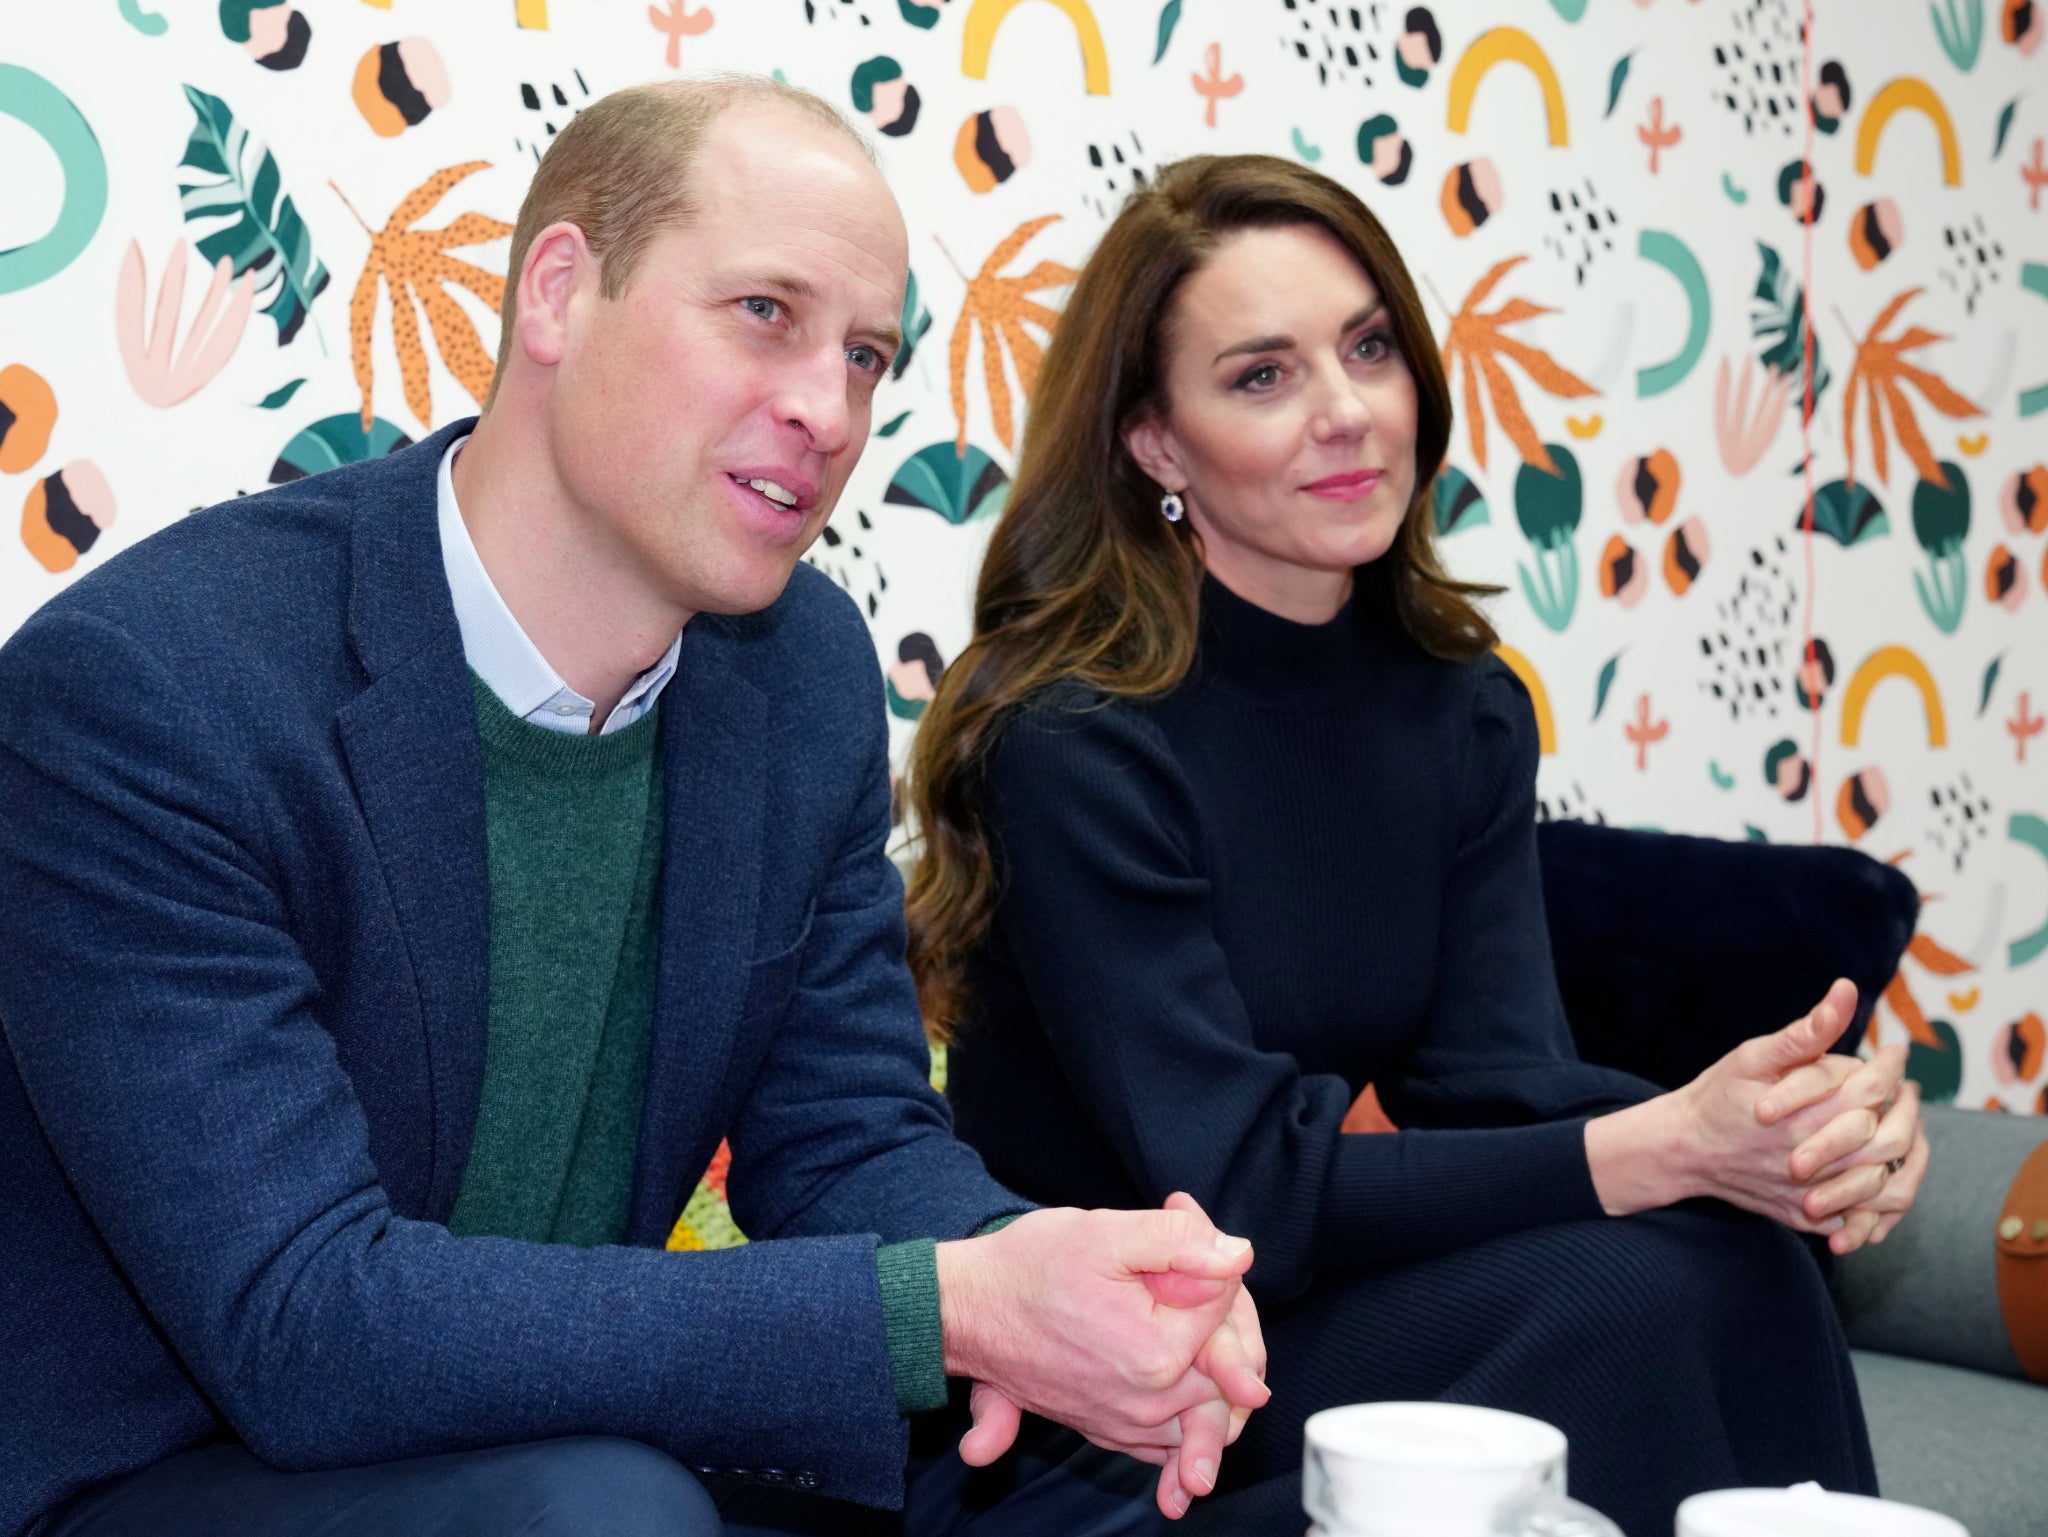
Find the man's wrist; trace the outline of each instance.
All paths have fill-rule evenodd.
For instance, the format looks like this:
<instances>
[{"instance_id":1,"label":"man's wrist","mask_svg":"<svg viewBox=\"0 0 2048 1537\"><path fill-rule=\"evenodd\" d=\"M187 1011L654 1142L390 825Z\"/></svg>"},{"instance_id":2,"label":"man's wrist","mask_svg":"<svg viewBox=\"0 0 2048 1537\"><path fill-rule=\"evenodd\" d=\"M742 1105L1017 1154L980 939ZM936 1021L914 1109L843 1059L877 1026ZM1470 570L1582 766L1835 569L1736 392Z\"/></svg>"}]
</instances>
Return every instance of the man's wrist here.
<instances>
[{"instance_id":1,"label":"man's wrist","mask_svg":"<svg viewBox=\"0 0 2048 1537\"><path fill-rule=\"evenodd\" d=\"M943 1370L946 1376L980 1379L984 1365L979 1334L987 1314L983 1300L987 1284L985 1259L991 1238L980 1236L936 1244L934 1254L942 1339Z\"/></svg>"}]
</instances>

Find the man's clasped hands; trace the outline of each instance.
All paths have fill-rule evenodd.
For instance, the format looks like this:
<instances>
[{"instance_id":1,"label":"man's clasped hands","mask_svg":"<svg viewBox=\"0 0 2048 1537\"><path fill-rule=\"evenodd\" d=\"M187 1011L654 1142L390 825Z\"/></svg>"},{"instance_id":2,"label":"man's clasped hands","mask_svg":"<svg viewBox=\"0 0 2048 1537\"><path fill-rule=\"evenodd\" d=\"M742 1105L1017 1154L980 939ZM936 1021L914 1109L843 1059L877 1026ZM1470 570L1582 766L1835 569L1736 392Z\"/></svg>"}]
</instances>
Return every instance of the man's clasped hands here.
<instances>
[{"instance_id":1,"label":"man's clasped hands","mask_svg":"<svg viewBox=\"0 0 2048 1537\"><path fill-rule=\"evenodd\" d=\"M1223 1453L1252 1411L1267 1403L1266 1354L1255 1306L1241 1281L1254 1260L1249 1242L1220 1232L1192 1197L1176 1193L1156 1212L1037 1210L990 1234L937 1247L946 1371L972 1380L972 1425L958 1448L970 1465L991 1463L1013 1443L1026 1410L1073 1427L1093 1442L1159 1465L1158 1504L1172 1518L1215 1487ZM1683 1088L1588 1122L1587 1149L1603 1207L1614 1216L1707 1195L1827 1239L1837 1255L1885 1238L1912 1202L1928 1165L1916 1086L1903 1078L1905 1048L1888 1046L1866 1061L1828 1053L1855 1014L1856 988L1841 979L1814 1010L1779 1031L1743 1043Z\"/></svg>"}]
</instances>

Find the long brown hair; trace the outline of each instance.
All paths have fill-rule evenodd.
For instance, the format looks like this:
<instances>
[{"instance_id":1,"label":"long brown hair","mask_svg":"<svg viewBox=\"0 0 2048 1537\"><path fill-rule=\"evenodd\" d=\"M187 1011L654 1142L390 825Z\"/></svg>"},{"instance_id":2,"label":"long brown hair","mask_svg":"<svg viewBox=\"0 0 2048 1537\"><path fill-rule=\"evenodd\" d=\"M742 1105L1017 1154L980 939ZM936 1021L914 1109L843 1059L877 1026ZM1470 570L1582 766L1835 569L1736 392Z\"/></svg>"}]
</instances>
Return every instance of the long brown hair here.
<instances>
[{"instance_id":1,"label":"long brown hair","mask_svg":"<svg viewBox=\"0 0 2048 1537\"><path fill-rule=\"evenodd\" d=\"M1185 678L1195 654L1201 553L1193 531L1160 516L1159 491L1125 448L1123 430L1146 413L1166 418L1165 367L1174 297L1225 236L1246 228L1319 225L1348 249L1377 287L1417 390L1416 491L1391 548L1369 570L1372 589L1408 635L1432 655L1463 660L1487 650L1497 638L1472 599L1499 590L1451 580L1436 557L1429 489L1447 450L1452 418L1447 378L1412 279L1386 231L1356 196L1329 177L1276 157L1200 156L1170 165L1128 200L1079 275L1039 371L1015 481L980 570L971 641L944 676L913 743L908 790L923 849L908 890L909 952L928 1032L949 1041L963 1011L965 959L987 928L997 891L982 797L982 774L1004 721L1024 700L1069 678L1107 697L1143 697L1167 691Z\"/></svg>"}]
</instances>

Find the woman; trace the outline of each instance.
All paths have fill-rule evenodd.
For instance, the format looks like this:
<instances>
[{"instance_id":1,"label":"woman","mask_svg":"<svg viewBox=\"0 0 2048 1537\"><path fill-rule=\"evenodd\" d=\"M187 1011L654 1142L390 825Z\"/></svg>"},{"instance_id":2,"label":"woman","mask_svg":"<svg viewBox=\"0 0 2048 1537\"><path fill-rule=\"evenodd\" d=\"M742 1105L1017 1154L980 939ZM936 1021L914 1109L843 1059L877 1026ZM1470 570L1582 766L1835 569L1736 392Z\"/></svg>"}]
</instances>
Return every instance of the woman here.
<instances>
[{"instance_id":1,"label":"woman","mask_svg":"<svg viewBox=\"0 0 2048 1537\"><path fill-rule=\"evenodd\" d=\"M1814 1479L1852 1491L1875 1487L1854 1382L1818 1270L1793 1232L1826 1232L1837 1253L1883 1236L1913 1199L1927 1155L1898 1051L1866 1064L1822 1055L1854 1011L1843 982L1806 1019L1745 1045L1676 1094L1576 1061L1550 969L1534 846L1534 715L1472 598L1436 561L1427 491L1450 436L1448 386L1410 277L1384 231L1356 198L1320 174L1268 157L1203 157L1171 167L1128 203L1081 275L1041 369L1017 478L979 580L974 639L945 677L917 739L911 784L926 849L910 888L911 955L934 1032L960 1031L951 1071L960 1131L1021 1192L1077 1205L1152 1205L1175 1188L1193 1192L1225 1230L1250 1236L1275 1400L1245 1428L1207 1518L1222 1530L1297 1530L1302 1418L1335 1402L1420 1397L1485 1403L1542 1416L1570 1435L1572 1489L1637 1534L1668 1530L1677 1499L1705 1486ZM1403 1131L1367 1137L1341 1128L1366 1083Z\"/></svg>"}]
</instances>

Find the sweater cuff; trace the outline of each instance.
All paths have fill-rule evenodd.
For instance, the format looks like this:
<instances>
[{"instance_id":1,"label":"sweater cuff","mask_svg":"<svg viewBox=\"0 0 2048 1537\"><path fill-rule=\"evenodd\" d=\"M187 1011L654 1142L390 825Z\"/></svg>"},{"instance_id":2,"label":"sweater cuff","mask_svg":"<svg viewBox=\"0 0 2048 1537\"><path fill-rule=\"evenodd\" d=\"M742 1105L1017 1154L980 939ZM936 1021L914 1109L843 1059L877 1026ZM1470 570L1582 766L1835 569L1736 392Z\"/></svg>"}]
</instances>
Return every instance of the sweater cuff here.
<instances>
[{"instance_id":1,"label":"sweater cuff","mask_svg":"<svg viewBox=\"0 0 2048 1537\"><path fill-rule=\"evenodd\" d=\"M907 1416L944 1408L947 1398L935 1240L927 1238L880 1246L876 1255L887 1350L893 1376L898 1409Z\"/></svg>"}]
</instances>

